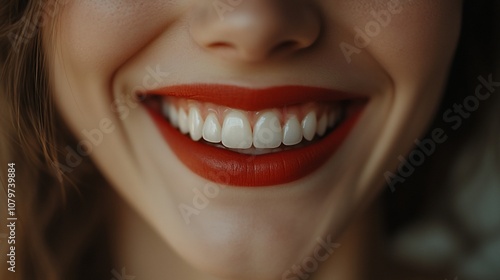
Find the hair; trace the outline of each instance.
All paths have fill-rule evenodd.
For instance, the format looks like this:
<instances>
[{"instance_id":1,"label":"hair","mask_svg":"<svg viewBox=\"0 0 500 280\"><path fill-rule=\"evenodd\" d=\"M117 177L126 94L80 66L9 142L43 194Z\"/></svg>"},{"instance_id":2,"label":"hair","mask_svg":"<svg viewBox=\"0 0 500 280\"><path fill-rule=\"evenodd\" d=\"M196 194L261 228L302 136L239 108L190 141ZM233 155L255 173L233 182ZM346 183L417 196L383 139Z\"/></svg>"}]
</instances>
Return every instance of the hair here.
<instances>
[{"instance_id":1,"label":"hair","mask_svg":"<svg viewBox=\"0 0 500 280\"><path fill-rule=\"evenodd\" d=\"M16 214L18 218L16 229L16 270L15 274L4 269L0 274L6 273L8 277L20 279L92 279L99 273L109 273L110 262L107 237L109 222L104 214L106 199L113 196L104 188L96 188L92 186L107 184L89 160L85 161L71 173L64 173L59 167L63 154L60 148L69 145L75 145L76 141L70 133L53 106L49 85L41 34L41 28L49 16L54 16L65 0L50 1L46 0L31 1L3 0L0 6L0 69L1 73L0 88L0 126L0 164L5 167L9 163L15 163L16 171ZM6 189L4 174L0 174L0 178L5 193Z\"/></svg>"},{"instance_id":2,"label":"hair","mask_svg":"<svg viewBox=\"0 0 500 280\"><path fill-rule=\"evenodd\" d=\"M89 158L71 173L63 173L58 164L63 157L62 147L76 144L76 139L70 133L54 107L45 60L41 31L48 8L55 12L60 1L38 0L2 0L0 6L0 170L10 162L16 163L16 194L18 223L16 229L16 278L21 279L82 279L106 277L112 267L109 244L110 222L107 215L102 215L107 203L115 195L107 188L97 188L107 184ZM499 143L497 135L500 119L500 98L492 97L457 131L449 134L450 138L407 182L404 187L398 187L396 194L390 193L384 197L388 212L388 228L390 233L416 219L429 214L429 209L433 209L434 194L450 192L450 188L440 187L449 185L450 178L456 183L477 173L474 163L480 162L487 152L495 151L497 168L499 164ZM453 63L447 89L435 121L430 127L443 127L444 123L440 116L454 103L461 103L465 97L473 93L477 84L477 77L498 73L500 43L498 22L495 17L500 10L500 2L493 0L465 1L462 34L456 57ZM471 164L452 164L457 160L462 159L464 154ZM2 170L0 181L6 194L5 175ZM12 276L6 269L0 275Z\"/></svg>"},{"instance_id":3,"label":"hair","mask_svg":"<svg viewBox=\"0 0 500 280\"><path fill-rule=\"evenodd\" d=\"M458 263L457 258L461 257L465 259L483 248L490 239L500 237L500 219L493 220L499 208L490 209L500 202L500 197L488 203L488 194L500 195L500 132L500 88L496 89L487 100L481 101L477 110L471 113L469 118L464 118L460 127L453 130L443 117L444 112L453 108L454 104L463 104L469 98L475 94L477 86L481 84L479 77L500 81L500 22L497 18L500 8L500 2L493 0L481 1L463 1L463 14L461 35L442 102L434 120L430 125L427 133L421 139L431 139L431 131L436 128L443 128L448 137L445 143L437 144L436 151L427 158L422 166L418 167L412 175L393 192L388 188L383 197L383 201L387 207L385 213L388 239L394 244L393 253L407 265L416 267L420 269L429 266L429 259L438 260L443 264L440 268L431 267L430 272L448 272L447 277L453 277L459 273L467 279L485 279L488 274L491 280L500 277L493 267L482 267L482 271L471 272L465 269L467 262ZM444 252L436 247L436 240L428 237L441 238L442 243L454 244L445 253L449 255L440 260L436 256Z\"/></svg>"}]
</instances>

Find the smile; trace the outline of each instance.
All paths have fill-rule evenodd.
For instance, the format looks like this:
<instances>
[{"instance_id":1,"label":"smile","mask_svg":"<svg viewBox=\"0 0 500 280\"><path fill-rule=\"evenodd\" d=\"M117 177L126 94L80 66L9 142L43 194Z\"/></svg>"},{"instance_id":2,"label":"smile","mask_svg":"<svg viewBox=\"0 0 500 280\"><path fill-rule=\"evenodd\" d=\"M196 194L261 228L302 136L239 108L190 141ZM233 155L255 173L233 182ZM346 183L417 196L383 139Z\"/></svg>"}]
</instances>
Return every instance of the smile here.
<instances>
[{"instance_id":1,"label":"smile","mask_svg":"<svg viewBox=\"0 0 500 280\"><path fill-rule=\"evenodd\" d=\"M354 126L366 102L360 97L322 88L291 86L262 89L252 89L222 85L188 85L168 87L147 92L144 104L159 130L177 157L195 173L211 181L225 185L254 187L271 186L287 183L300 179L316 170L334 154Z\"/></svg>"}]
</instances>

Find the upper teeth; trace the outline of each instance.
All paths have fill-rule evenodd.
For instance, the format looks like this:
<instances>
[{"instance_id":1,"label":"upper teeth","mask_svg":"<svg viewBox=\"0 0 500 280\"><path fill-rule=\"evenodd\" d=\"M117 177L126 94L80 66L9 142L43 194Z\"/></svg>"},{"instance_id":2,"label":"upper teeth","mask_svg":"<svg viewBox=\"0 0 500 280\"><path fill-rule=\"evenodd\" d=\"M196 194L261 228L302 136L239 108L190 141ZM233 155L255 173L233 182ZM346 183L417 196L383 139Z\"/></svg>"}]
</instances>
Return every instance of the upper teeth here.
<instances>
[{"instance_id":1,"label":"upper teeth","mask_svg":"<svg viewBox=\"0 0 500 280\"><path fill-rule=\"evenodd\" d=\"M177 102L188 106L175 105L164 98L162 105L162 113L174 127L178 127L182 134L189 134L192 140L197 141L201 139L211 143L221 143L225 147L234 149L265 148L270 149L280 147L281 145L290 146L299 144L304 139L311 141L317 135L324 136L327 131L339 123L342 109L338 106L329 108L316 106L307 106L282 113L277 109L258 112L248 112L227 108L203 108L202 104L187 101ZM222 119L221 123L218 118Z\"/></svg>"}]
</instances>

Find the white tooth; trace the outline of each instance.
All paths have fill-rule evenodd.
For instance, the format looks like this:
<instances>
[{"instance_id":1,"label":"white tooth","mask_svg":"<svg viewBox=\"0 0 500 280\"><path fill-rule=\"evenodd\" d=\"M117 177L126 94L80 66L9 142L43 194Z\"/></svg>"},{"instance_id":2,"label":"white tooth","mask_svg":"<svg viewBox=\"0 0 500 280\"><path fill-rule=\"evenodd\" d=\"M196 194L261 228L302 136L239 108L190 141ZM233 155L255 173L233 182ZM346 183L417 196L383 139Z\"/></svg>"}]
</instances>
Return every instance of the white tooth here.
<instances>
[{"instance_id":1,"label":"white tooth","mask_svg":"<svg viewBox=\"0 0 500 280\"><path fill-rule=\"evenodd\" d=\"M311 141L314 137L316 132L317 126L317 122L316 113L313 111L306 115L302 122L302 126L304 138L309 141Z\"/></svg>"},{"instance_id":2,"label":"white tooth","mask_svg":"<svg viewBox=\"0 0 500 280\"><path fill-rule=\"evenodd\" d=\"M161 104L162 106L162 112L163 116L168 117L170 108L170 104L165 100L163 100Z\"/></svg>"},{"instance_id":3,"label":"white tooth","mask_svg":"<svg viewBox=\"0 0 500 280\"><path fill-rule=\"evenodd\" d=\"M283 128L283 144L288 146L295 145L301 142L303 137L302 132L302 128L296 116L294 116L289 119L288 119Z\"/></svg>"},{"instance_id":4,"label":"white tooth","mask_svg":"<svg viewBox=\"0 0 500 280\"><path fill-rule=\"evenodd\" d=\"M178 127L179 125L178 114L177 110L173 104L169 104L168 109L168 117L170 122L174 127Z\"/></svg>"},{"instance_id":5,"label":"white tooth","mask_svg":"<svg viewBox=\"0 0 500 280\"><path fill-rule=\"evenodd\" d=\"M252 133L250 124L246 116L242 112L238 111L231 111L226 115L223 123L221 136L223 145L228 148L243 149L249 149L252 145Z\"/></svg>"},{"instance_id":6,"label":"white tooth","mask_svg":"<svg viewBox=\"0 0 500 280\"><path fill-rule=\"evenodd\" d=\"M327 114L325 113L323 113L319 121L318 122L317 129L316 133L320 136L323 136L325 134L327 127L327 122L328 122L327 118Z\"/></svg>"},{"instance_id":7,"label":"white tooth","mask_svg":"<svg viewBox=\"0 0 500 280\"><path fill-rule=\"evenodd\" d=\"M172 104L171 104L165 100L163 100L162 103L162 108L161 108L163 116L167 118L168 118L169 122L175 127L179 126L178 125L178 119L177 111L174 105Z\"/></svg>"},{"instance_id":8,"label":"white tooth","mask_svg":"<svg viewBox=\"0 0 500 280\"><path fill-rule=\"evenodd\" d=\"M190 135L192 140L197 141L201 139L202 138L203 120L199 109L193 106L192 106L189 111L189 115L188 119L189 129Z\"/></svg>"},{"instance_id":9,"label":"white tooth","mask_svg":"<svg viewBox=\"0 0 500 280\"><path fill-rule=\"evenodd\" d=\"M257 148L276 148L280 146L282 142L282 130L280 121L276 114L272 112L266 112L260 116L255 124L253 131L253 145Z\"/></svg>"},{"instance_id":10,"label":"white tooth","mask_svg":"<svg viewBox=\"0 0 500 280\"><path fill-rule=\"evenodd\" d=\"M188 117L184 109L180 108L182 109L179 109L179 114L178 118L179 124L179 128L181 132L181 133L186 134L189 132Z\"/></svg>"},{"instance_id":11,"label":"white tooth","mask_svg":"<svg viewBox=\"0 0 500 280\"><path fill-rule=\"evenodd\" d=\"M203 138L205 141L213 143L217 143L221 142L221 131L222 129L216 116L214 113L210 113L207 117L203 126L203 133L202 131Z\"/></svg>"},{"instance_id":12,"label":"white tooth","mask_svg":"<svg viewBox=\"0 0 500 280\"><path fill-rule=\"evenodd\" d=\"M337 117L336 116L336 112L334 111L330 111L328 115L328 126L329 128L333 128L335 126Z\"/></svg>"}]
</instances>

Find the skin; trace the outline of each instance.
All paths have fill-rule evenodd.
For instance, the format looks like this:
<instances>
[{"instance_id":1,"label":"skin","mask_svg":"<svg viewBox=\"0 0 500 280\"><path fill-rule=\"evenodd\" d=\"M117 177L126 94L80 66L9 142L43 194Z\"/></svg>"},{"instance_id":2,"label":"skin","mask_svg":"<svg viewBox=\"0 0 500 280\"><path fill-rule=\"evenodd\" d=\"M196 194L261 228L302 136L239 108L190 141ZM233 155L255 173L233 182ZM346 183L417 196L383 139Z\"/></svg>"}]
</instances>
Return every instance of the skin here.
<instances>
[{"instance_id":1,"label":"skin","mask_svg":"<svg viewBox=\"0 0 500 280\"><path fill-rule=\"evenodd\" d=\"M359 248L372 228L367 221L373 218L363 211L386 186L383 174L397 167L399 156L407 153L415 140L424 132L438 105L459 35L461 2L454 0L395 1L391 21L376 34L366 46L348 58L340 46L345 43L355 46L355 27L363 28L373 19L372 11L388 11L391 1L263 0L221 2L234 4L231 11L217 13L212 1L188 0L157 1L107 0L66 1L56 19L54 35L45 28L45 44L56 104L65 121L80 140L89 139L82 131L101 131L102 137L96 137L89 156L123 199L120 209L119 267L131 267L134 275L160 278L168 267L169 274L188 279L280 279L285 271L312 254L318 239L330 237L342 244L343 251L323 264L339 259L351 264L357 263L363 253ZM365 112L343 146L323 167L304 179L274 188L225 188L196 215L190 216L189 225L179 211L180 204L193 205L194 189L201 190L210 183L194 174L178 160L158 132L143 107L130 100L137 89L189 83L219 83L258 88L291 84L327 87L365 95L369 100ZM334 273L323 265L315 277L328 279L338 272L345 279L357 279L348 265ZM158 68L161 73L156 77L147 70ZM351 232L351 238L341 238L344 232ZM284 42L293 42L282 48L276 48Z\"/></svg>"}]
</instances>

